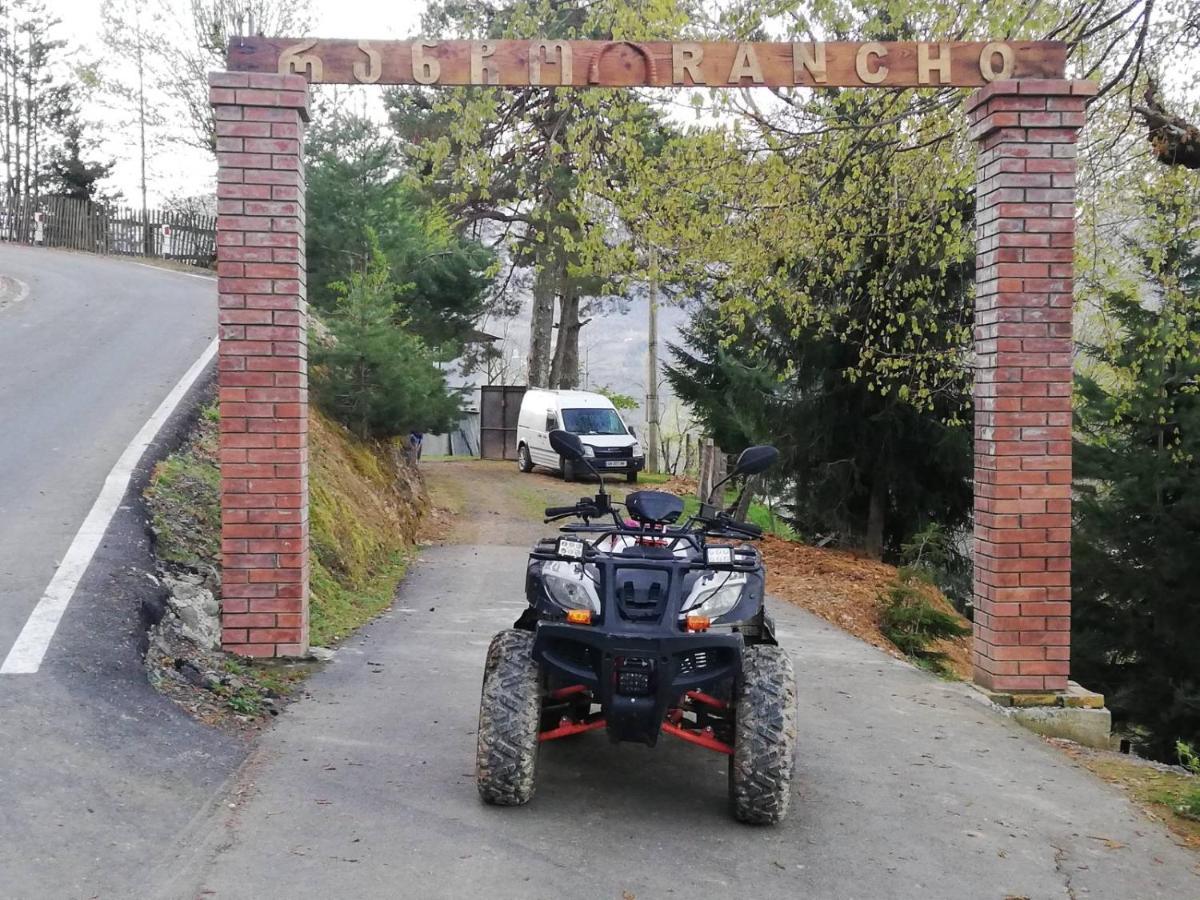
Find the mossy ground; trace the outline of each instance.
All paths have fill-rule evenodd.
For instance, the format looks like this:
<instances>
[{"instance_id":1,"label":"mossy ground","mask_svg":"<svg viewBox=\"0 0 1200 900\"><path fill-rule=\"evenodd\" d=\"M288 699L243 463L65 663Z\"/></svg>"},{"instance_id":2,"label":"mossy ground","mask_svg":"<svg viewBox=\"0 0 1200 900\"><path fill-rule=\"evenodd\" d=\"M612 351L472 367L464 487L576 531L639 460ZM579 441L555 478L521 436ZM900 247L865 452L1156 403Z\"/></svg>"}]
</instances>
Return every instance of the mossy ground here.
<instances>
[{"instance_id":1,"label":"mossy ground","mask_svg":"<svg viewBox=\"0 0 1200 900\"><path fill-rule=\"evenodd\" d=\"M428 503L420 478L394 446L384 443L363 443L313 409L310 420L310 528L311 544L310 643L317 646L336 643L388 606L415 547L419 523ZM217 407L210 399L183 445L156 466L146 493L159 563L167 570L219 572L220 528ZM225 656L224 661L204 660L233 678L234 689L215 686L203 705L211 708L213 699L240 716L258 717L264 714L265 698L284 697L304 675L294 669ZM181 687L169 672L153 672L152 677L156 684ZM183 660L171 658L162 662L177 669ZM173 644L183 654L183 642Z\"/></svg>"},{"instance_id":2,"label":"mossy ground","mask_svg":"<svg viewBox=\"0 0 1200 900\"><path fill-rule=\"evenodd\" d=\"M197 423L185 445L157 464L145 494L151 513L151 521L156 540L156 552L160 560L197 570L216 566L219 559L220 527L218 448L218 417L216 404L210 402L202 407Z\"/></svg>"},{"instance_id":3,"label":"mossy ground","mask_svg":"<svg viewBox=\"0 0 1200 900\"><path fill-rule=\"evenodd\" d=\"M310 419L310 528L312 571L311 575L310 638L313 644L324 645L336 642L388 606L397 583L403 575L416 542L419 521L428 503L418 475L403 462L402 454L392 445L361 442L317 412Z\"/></svg>"}]
</instances>

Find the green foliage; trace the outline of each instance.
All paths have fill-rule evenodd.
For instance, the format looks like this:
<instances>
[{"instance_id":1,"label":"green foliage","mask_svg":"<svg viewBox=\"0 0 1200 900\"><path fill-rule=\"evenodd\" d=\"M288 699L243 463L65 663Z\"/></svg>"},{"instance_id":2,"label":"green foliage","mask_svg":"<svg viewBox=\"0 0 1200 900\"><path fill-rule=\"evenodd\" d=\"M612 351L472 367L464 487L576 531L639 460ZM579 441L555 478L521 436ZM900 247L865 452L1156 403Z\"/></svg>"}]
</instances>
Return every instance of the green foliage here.
<instances>
[{"instance_id":1,"label":"green foliage","mask_svg":"<svg viewBox=\"0 0 1200 900\"><path fill-rule=\"evenodd\" d=\"M386 258L393 290L394 317L433 348L445 351L447 358L456 356L484 308L493 255L477 242L462 237L440 204L427 201L412 185L397 143L388 130L366 118L335 109L320 115L308 138L308 212L307 253L310 299L319 310L332 311L340 297L336 285L354 272L361 272L370 262L375 248Z\"/></svg>"},{"instance_id":2,"label":"green foliage","mask_svg":"<svg viewBox=\"0 0 1200 900\"><path fill-rule=\"evenodd\" d=\"M509 265L533 270L533 296L528 381L536 386L575 387L578 377L578 336L589 315L603 308L586 300L615 292L629 281L643 281L635 245L621 226L621 207L613 200L659 150L672 130L665 116L637 92L626 90L555 91L536 89L486 89L476 87L431 92L423 88L395 89L385 95L390 119L422 177L422 187L468 222L490 223L489 232L498 234ZM473 38L660 39L676 35L686 22L681 3L665 0L518 0L498 3L445 1L430 3L422 19L425 34L451 33ZM557 340L551 355L555 304L559 305ZM575 67L587 64L576 57Z\"/></svg>"},{"instance_id":3,"label":"green foliage","mask_svg":"<svg viewBox=\"0 0 1200 900\"><path fill-rule=\"evenodd\" d=\"M220 475L217 465L217 403L203 406L193 440L156 465L145 493L155 536L155 550L159 558L200 571L216 566L220 557Z\"/></svg>"},{"instance_id":4,"label":"green foliage","mask_svg":"<svg viewBox=\"0 0 1200 900\"><path fill-rule=\"evenodd\" d=\"M1107 330L1082 347L1091 362L1077 374L1075 426L1076 524L1073 547L1073 670L1079 680L1104 693L1117 718L1144 736L1146 750L1158 759L1170 758L1176 739L1200 742L1200 606L1196 602L1200 571L1197 537L1200 532L1200 208L1200 184L1190 172L1162 170L1141 181L1137 188L1138 223L1108 254L1108 269L1101 280L1087 285L1085 300L1097 306Z\"/></svg>"},{"instance_id":5,"label":"green foliage","mask_svg":"<svg viewBox=\"0 0 1200 900\"><path fill-rule=\"evenodd\" d=\"M591 388L592 391L608 398L613 404L616 409L623 411L637 410L641 405L638 400L632 396L620 393L606 385Z\"/></svg>"},{"instance_id":6,"label":"green foliage","mask_svg":"<svg viewBox=\"0 0 1200 900\"><path fill-rule=\"evenodd\" d=\"M395 298L399 288L391 281L389 266L369 231L371 257L364 272L352 274L348 283L335 283L336 305L327 322L335 340L326 346L317 346L312 354L315 398L322 408L362 438L384 438L404 434L410 430L445 432L456 422L460 412L459 398L447 389L445 378L422 340L395 322Z\"/></svg>"},{"instance_id":7,"label":"green foliage","mask_svg":"<svg viewBox=\"0 0 1200 900\"><path fill-rule=\"evenodd\" d=\"M784 136L791 119L766 120L758 137L775 152L756 153L749 138L708 133L668 146L660 184L653 171L644 182L653 186L635 200L647 208L645 227L673 246L673 277L691 284L704 303L685 335L685 347L673 347L668 377L677 395L688 402L720 446L732 449L756 442L772 442L781 449L780 488L790 496L793 522L803 537L835 535L842 543L895 559L904 543L932 521L953 532L964 524L971 508L969 431L973 256L973 172L954 140L934 137L948 122L934 114L903 125L896 96L846 92L816 98L794 117L802 138ZM698 167L704 172L687 200L666 186Z\"/></svg>"},{"instance_id":8,"label":"green foliage","mask_svg":"<svg viewBox=\"0 0 1200 900\"><path fill-rule=\"evenodd\" d=\"M1200 821L1200 784L1191 783L1163 799L1179 816L1195 821ZM1177 741L1175 747L1176 755L1180 765L1190 773L1193 779L1200 779L1200 756L1190 743Z\"/></svg>"},{"instance_id":9,"label":"green foliage","mask_svg":"<svg viewBox=\"0 0 1200 900\"><path fill-rule=\"evenodd\" d=\"M115 161L87 161L83 155L94 151L96 142L87 139L84 122L77 116L72 116L64 127L63 146L54 152L47 168L49 191L74 199L90 201L101 199L99 183L108 177L115 165Z\"/></svg>"},{"instance_id":10,"label":"green foliage","mask_svg":"<svg viewBox=\"0 0 1200 900\"><path fill-rule=\"evenodd\" d=\"M937 666L941 656L929 650L929 645L939 640L968 636L972 629L953 613L940 608L931 600L928 593L932 586L928 574L909 568L899 570L896 579L880 599L882 606L880 628L885 637L906 655L920 658Z\"/></svg>"}]
</instances>

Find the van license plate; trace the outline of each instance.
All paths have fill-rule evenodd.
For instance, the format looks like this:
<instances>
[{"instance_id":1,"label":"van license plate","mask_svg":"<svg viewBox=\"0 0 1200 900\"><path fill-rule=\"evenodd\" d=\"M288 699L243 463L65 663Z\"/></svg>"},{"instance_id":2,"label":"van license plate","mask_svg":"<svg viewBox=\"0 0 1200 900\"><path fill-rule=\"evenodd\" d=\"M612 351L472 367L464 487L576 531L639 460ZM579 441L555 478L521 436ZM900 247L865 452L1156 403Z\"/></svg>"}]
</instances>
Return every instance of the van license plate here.
<instances>
[{"instance_id":1,"label":"van license plate","mask_svg":"<svg viewBox=\"0 0 1200 900\"><path fill-rule=\"evenodd\" d=\"M620 460L610 460L605 462L608 468L620 468L625 466L625 462Z\"/></svg>"}]
</instances>

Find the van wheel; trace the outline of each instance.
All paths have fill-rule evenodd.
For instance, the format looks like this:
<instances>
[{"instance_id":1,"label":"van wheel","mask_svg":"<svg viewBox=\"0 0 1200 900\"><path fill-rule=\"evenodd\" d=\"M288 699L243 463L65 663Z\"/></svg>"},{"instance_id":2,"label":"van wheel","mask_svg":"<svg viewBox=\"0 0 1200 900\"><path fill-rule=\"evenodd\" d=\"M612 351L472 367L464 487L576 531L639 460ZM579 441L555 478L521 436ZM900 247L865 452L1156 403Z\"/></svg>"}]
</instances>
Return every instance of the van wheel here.
<instances>
[{"instance_id":1,"label":"van wheel","mask_svg":"<svg viewBox=\"0 0 1200 900\"><path fill-rule=\"evenodd\" d=\"M626 479L627 483L637 483L638 479L638 473L636 469L630 470L626 473Z\"/></svg>"},{"instance_id":2,"label":"van wheel","mask_svg":"<svg viewBox=\"0 0 1200 900\"><path fill-rule=\"evenodd\" d=\"M576 477L575 466L574 461L565 459L560 457L560 464L563 480L567 482L575 481Z\"/></svg>"},{"instance_id":3,"label":"van wheel","mask_svg":"<svg viewBox=\"0 0 1200 900\"><path fill-rule=\"evenodd\" d=\"M518 450L518 470L523 473L530 473L533 469L533 464L527 445L521 445Z\"/></svg>"}]
</instances>

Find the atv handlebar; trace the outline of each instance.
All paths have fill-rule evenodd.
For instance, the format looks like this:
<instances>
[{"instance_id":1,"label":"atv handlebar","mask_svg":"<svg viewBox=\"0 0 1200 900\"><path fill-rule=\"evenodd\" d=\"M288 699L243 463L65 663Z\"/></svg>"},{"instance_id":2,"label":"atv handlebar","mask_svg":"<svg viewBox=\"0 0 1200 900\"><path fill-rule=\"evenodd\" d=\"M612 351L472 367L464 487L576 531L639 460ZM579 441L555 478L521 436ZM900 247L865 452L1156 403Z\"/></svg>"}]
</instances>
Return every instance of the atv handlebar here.
<instances>
[{"instance_id":1,"label":"atv handlebar","mask_svg":"<svg viewBox=\"0 0 1200 900\"><path fill-rule=\"evenodd\" d=\"M576 514L581 510L578 504L566 507L547 507L544 511L544 515L549 518L553 518L558 517Z\"/></svg>"}]
</instances>

